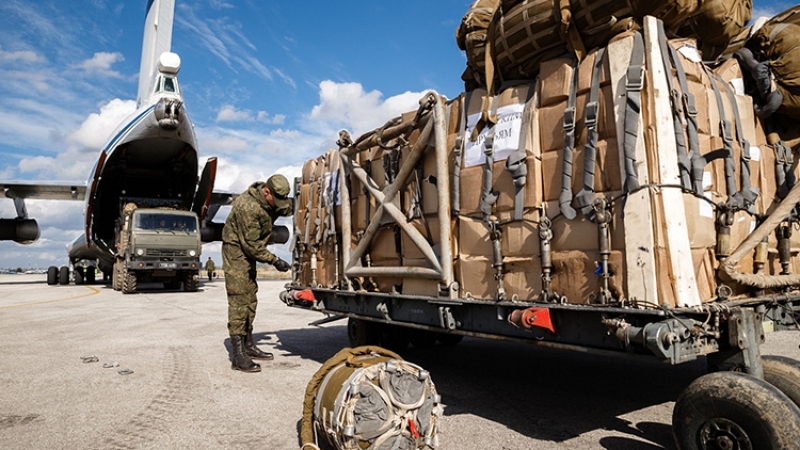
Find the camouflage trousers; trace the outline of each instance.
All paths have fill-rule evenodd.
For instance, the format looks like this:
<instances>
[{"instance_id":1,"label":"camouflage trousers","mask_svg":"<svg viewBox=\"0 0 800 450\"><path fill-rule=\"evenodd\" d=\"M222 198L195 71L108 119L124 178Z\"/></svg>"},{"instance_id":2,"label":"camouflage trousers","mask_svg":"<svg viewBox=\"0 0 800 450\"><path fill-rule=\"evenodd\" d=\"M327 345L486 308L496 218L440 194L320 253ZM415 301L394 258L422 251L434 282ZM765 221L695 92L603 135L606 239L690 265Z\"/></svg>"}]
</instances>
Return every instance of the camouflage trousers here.
<instances>
[{"instance_id":1,"label":"camouflage trousers","mask_svg":"<svg viewBox=\"0 0 800 450\"><path fill-rule=\"evenodd\" d=\"M257 296L258 286L256 280L256 261L246 256L238 246L223 243L222 250L223 265L225 273L225 281L228 303L228 330L230 336L241 335L252 332L257 306Z\"/></svg>"}]
</instances>

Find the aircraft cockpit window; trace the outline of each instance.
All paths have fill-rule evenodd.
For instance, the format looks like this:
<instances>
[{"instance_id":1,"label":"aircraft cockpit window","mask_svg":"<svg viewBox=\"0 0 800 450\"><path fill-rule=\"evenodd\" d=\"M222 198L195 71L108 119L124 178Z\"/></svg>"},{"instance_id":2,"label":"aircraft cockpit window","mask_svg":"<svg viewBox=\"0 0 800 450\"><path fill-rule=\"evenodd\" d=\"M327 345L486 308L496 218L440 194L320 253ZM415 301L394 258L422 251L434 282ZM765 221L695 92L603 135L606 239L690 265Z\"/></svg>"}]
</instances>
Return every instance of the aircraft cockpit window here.
<instances>
[{"instance_id":1,"label":"aircraft cockpit window","mask_svg":"<svg viewBox=\"0 0 800 450\"><path fill-rule=\"evenodd\" d=\"M158 85L158 91L161 92L175 93L179 93L179 89L177 79L174 77L168 76L164 76L160 78Z\"/></svg>"}]
</instances>

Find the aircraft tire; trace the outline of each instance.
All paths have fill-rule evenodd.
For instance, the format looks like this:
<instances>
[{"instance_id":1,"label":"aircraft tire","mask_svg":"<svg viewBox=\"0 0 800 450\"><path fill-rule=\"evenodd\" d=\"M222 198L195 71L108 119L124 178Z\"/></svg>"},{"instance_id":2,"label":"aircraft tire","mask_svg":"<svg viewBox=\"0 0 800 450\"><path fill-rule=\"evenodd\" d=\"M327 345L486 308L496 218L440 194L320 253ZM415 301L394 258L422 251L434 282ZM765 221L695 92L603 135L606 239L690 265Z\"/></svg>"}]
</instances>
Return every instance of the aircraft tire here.
<instances>
[{"instance_id":1,"label":"aircraft tire","mask_svg":"<svg viewBox=\"0 0 800 450\"><path fill-rule=\"evenodd\" d=\"M121 290L123 294L128 294L135 293L137 289L137 277L135 272L128 271L123 269L121 276Z\"/></svg>"},{"instance_id":2,"label":"aircraft tire","mask_svg":"<svg viewBox=\"0 0 800 450\"><path fill-rule=\"evenodd\" d=\"M58 284L59 269L55 266L51 266L48 268L47 275L47 284L52 286Z\"/></svg>"},{"instance_id":3,"label":"aircraft tire","mask_svg":"<svg viewBox=\"0 0 800 450\"><path fill-rule=\"evenodd\" d=\"M83 270L82 268L78 268L74 271L75 277L75 283L76 285L80 285L84 284L85 279Z\"/></svg>"},{"instance_id":4,"label":"aircraft tire","mask_svg":"<svg viewBox=\"0 0 800 450\"><path fill-rule=\"evenodd\" d=\"M69 283L69 268L66 266L61 266L59 270L59 284L62 285L68 285Z\"/></svg>"},{"instance_id":5,"label":"aircraft tire","mask_svg":"<svg viewBox=\"0 0 800 450\"><path fill-rule=\"evenodd\" d=\"M95 284L96 273L94 267L91 267L87 269L86 277L85 275L86 280L86 284Z\"/></svg>"}]
</instances>

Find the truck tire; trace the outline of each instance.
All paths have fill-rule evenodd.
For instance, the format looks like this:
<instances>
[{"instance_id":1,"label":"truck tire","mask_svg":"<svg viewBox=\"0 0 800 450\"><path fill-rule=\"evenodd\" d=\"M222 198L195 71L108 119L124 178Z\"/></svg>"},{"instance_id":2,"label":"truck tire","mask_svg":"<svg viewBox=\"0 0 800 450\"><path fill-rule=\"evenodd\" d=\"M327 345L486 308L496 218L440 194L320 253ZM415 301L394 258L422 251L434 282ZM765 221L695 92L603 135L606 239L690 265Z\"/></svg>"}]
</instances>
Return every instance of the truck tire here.
<instances>
[{"instance_id":1,"label":"truck tire","mask_svg":"<svg viewBox=\"0 0 800 450\"><path fill-rule=\"evenodd\" d=\"M51 266L48 268L47 275L47 284L50 285L54 285L58 284L59 269L55 266Z\"/></svg>"},{"instance_id":2,"label":"truck tire","mask_svg":"<svg viewBox=\"0 0 800 450\"><path fill-rule=\"evenodd\" d=\"M349 318L347 327L348 339L351 347L353 348L368 345L377 345L379 342L379 336L377 330L377 324L372 322L359 319Z\"/></svg>"},{"instance_id":3,"label":"truck tire","mask_svg":"<svg viewBox=\"0 0 800 450\"><path fill-rule=\"evenodd\" d=\"M66 266L62 266L59 270L59 284L64 285L68 285L69 283L69 268Z\"/></svg>"},{"instance_id":4,"label":"truck tire","mask_svg":"<svg viewBox=\"0 0 800 450\"><path fill-rule=\"evenodd\" d=\"M800 409L782 392L765 381L743 373L735 372L718 372L705 375L692 382L681 394L676 402L672 415L673 434L678 450L725 449L745 449L775 450L795 448L800 439Z\"/></svg>"},{"instance_id":5,"label":"truck tire","mask_svg":"<svg viewBox=\"0 0 800 450\"><path fill-rule=\"evenodd\" d=\"M122 272L122 265L120 260L115 260L112 271L112 288L116 291L120 291L122 286L121 278Z\"/></svg>"},{"instance_id":6,"label":"truck tire","mask_svg":"<svg viewBox=\"0 0 800 450\"><path fill-rule=\"evenodd\" d=\"M197 292L199 288L199 273L190 273L186 275L184 282L184 292Z\"/></svg>"},{"instance_id":7,"label":"truck tire","mask_svg":"<svg viewBox=\"0 0 800 450\"><path fill-rule=\"evenodd\" d=\"M181 281L176 279L174 279L167 282L164 282L164 288L168 290L175 290L181 288Z\"/></svg>"},{"instance_id":8,"label":"truck tire","mask_svg":"<svg viewBox=\"0 0 800 450\"><path fill-rule=\"evenodd\" d=\"M128 294L135 293L137 289L137 277L135 272L130 271L123 269L121 276L121 290L123 294Z\"/></svg>"},{"instance_id":9,"label":"truck tire","mask_svg":"<svg viewBox=\"0 0 800 450\"><path fill-rule=\"evenodd\" d=\"M776 387L800 407L800 361L781 356L768 355L762 357L762 363L764 371L764 380Z\"/></svg>"},{"instance_id":10,"label":"truck tire","mask_svg":"<svg viewBox=\"0 0 800 450\"><path fill-rule=\"evenodd\" d=\"M77 268L74 270L75 278L75 283L76 285L80 285L84 284L84 277L83 268Z\"/></svg>"}]
</instances>

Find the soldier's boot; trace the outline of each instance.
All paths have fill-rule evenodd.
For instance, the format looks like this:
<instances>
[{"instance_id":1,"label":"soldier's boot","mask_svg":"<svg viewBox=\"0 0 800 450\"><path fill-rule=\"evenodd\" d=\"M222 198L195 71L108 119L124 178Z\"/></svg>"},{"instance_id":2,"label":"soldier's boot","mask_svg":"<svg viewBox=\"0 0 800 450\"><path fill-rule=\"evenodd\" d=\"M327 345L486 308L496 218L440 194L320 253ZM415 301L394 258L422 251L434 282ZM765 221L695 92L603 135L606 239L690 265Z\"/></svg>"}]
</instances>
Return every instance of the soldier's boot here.
<instances>
[{"instance_id":1,"label":"soldier's boot","mask_svg":"<svg viewBox=\"0 0 800 450\"><path fill-rule=\"evenodd\" d=\"M272 353L262 351L256 346L253 340L252 331L251 331L246 334L244 341L244 348L245 354L249 357L254 359L267 360L273 360L274 358Z\"/></svg>"},{"instance_id":2,"label":"soldier's boot","mask_svg":"<svg viewBox=\"0 0 800 450\"><path fill-rule=\"evenodd\" d=\"M246 372L260 372L261 368L259 364L253 362L245 353L244 346L245 336L239 335L230 336L233 349L233 355L231 361L231 369Z\"/></svg>"}]
</instances>

